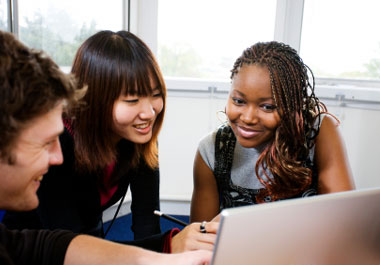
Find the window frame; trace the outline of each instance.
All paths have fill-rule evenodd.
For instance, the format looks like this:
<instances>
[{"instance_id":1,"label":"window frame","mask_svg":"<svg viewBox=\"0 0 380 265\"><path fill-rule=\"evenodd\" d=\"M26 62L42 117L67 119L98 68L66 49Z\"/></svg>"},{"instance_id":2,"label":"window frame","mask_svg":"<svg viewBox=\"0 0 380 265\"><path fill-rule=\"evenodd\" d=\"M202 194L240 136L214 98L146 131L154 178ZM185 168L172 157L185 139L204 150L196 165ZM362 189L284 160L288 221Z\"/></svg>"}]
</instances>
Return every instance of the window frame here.
<instances>
[{"instance_id":1,"label":"window frame","mask_svg":"<svg viewBox=\"0 0 380 265\"><path fill-rule=\"evenodd\" d=\"M18 36L19 31L19 27L18 10L18 0L9 0L7 1L8 23L8 31L11 32L17 36Z\"/></svg>"},{"instance_id":2,"label":"window frame","mask_svg":"<svg viewBox=\"0 0 380 265\"><path fill-rule=\"evenodd\" d=\"M142 38L156 55L158 46L157 42L158 30L157 24L158 18L158 0L121 0L123 3L123 29L129 30ZM336 98L358 102L380 103L380 81L374 81L351 79L325 78L316 78L316 90L319 97L322 98L334 99ZM274 40L283 42L290 45L299 51L301 42L302 24L304 4L304 0L277 0L276 9ZM230 84L229 80L222 81L218 80L210 80L186 78L165 78L168 90L188 92L195 91L211 91L225 93L229 90ZM18 36L19 31L18 14L18 0L8 0L8 30Z\"/></svg>"}]
</instances>

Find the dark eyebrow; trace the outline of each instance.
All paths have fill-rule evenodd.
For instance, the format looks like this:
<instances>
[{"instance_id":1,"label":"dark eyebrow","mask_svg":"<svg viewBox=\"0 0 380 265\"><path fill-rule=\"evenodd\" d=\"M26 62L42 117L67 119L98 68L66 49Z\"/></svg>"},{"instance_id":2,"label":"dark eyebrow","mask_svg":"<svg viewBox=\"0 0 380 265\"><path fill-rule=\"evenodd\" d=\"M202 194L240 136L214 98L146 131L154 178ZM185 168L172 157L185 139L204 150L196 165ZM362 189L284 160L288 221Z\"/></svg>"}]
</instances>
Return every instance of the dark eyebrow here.
<instances>
[{"instance_id":1,"label":"dark eyebrow","mask_svg":"<svg viewBox=\"0 0 380 265\"><path fill-rule=\"evenodd\" d=\"M244 97L245 97L247 96L243 93L235 89L232 91L235 92L241 96Z\"/></svg>"},{"instance_id":2,"label":"dark eyebrow","mask_svg":"<svg viewBox=\"0 0 380 265\"><path fill-rule=\"evenodd\" d=\"M264 97L257 99L260 101L273 100L273 99L272 95L271 97ZM235 89L236 90L232 90L241 96L244 97L245 97L247 96L243 93Z\"/></svg>"},{"instance_id":3,"label":"dark eyebrow","mask_svg":"<svg viewBox=\"0 0 380 265\"><path fill-rule=\"evenodd\" d=\"M266 97L262 98L259 98L260 102L261 101L273 100L273 97Z\"/></svg>"}]
</instances>

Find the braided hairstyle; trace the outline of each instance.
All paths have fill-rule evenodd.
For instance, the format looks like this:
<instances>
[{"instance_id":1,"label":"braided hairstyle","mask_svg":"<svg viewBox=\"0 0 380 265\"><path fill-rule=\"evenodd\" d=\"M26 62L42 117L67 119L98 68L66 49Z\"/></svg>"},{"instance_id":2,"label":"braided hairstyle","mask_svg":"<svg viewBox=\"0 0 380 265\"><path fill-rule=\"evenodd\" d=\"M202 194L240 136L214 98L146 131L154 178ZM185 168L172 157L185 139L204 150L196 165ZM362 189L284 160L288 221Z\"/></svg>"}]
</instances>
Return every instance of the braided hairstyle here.
<instances>
[{"instance_id":1,"label":"braided hairstyle","mask_svg":"<svg viewBox=\"0 0 380 265\"><path fill-rule=\"evenodd\" d=\"M325 105L314 95L314 77L310 68L305 65L295 50L286 44L273 41L271 42L260 42L246 49L240 57L235 62L232 70L231 79L237 74L242 66L254 64L268 68L270 75L270 80L273 98L281 121L275 131L273 140L266 145L256 164L255 169L257 177L266 188L256 197L259 202L269 195L274 200L292 197L300 193L309 187L312 181L312 171L306 163L310 149L314 146L315 138L319 132L319 125L316 130L313 125L321 113L327 112ZM261 166L265 176L260 176L258 172ZM269 177L268 170L272 173L273 177Z\"/></svg>"}]
</instances>

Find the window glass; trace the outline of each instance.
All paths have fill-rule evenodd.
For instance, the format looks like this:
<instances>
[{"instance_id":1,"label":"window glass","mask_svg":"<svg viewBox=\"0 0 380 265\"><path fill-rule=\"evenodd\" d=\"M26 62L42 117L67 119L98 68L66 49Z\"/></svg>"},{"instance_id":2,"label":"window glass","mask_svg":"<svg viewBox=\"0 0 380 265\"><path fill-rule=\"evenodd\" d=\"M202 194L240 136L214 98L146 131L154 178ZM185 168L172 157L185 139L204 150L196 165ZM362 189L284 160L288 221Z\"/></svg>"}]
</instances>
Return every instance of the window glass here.
<instances>
[{"instance_id":1,"label":"window glass","mask_svg":"<svg viewBox=\"0 0 380 265\"><path fill-rule=\"evenodd\" d=\"M0 30L7 31L8 31L8 1L6 0L0 0Z\"/></svg>"},{"instance_id":2,"label":"window glass","mask_svg":"<svg viewBox=\"0 0 380 265\"><path fill-rule=\"evenodd\" d=\"M380 36L379 32L380 18L379 14L380 6L380 1L366 0L359 1L355 0L339 0L335 1L327 0L305 0L304 9L302 37L300 53L306 64L310 66L317 77L359 79L380 80Z\"/></svg>"},{"instance_id":3,"label":"window glass","mask_svg":"<svg viewBox=\"0 0 380 265\"><path fill-rule=\"evenodd\" d=\"M112 1L112 5L109 1L91 0L67 0L63 1L59 0L19 0L19 39L31 47L44 50L61 66L70 68L72 61L77 49L81 43L91 35L100 30L111 30L116 31L122 29L122 1Z\"/></svg>"},{"instance_id":4,"label":"window glass","mask_svg":"<svg viewBox=\"0 0 380 265\"><path fill-rule=\"evenodd\" d=\"M276 6L275 0L199 0L160 0L158 11L158 59L164 75L168 77L186 77L216 79L228 79L234 62L244 49L259 41L271 41L274 37Z\"/></svg>"}]
</instances>

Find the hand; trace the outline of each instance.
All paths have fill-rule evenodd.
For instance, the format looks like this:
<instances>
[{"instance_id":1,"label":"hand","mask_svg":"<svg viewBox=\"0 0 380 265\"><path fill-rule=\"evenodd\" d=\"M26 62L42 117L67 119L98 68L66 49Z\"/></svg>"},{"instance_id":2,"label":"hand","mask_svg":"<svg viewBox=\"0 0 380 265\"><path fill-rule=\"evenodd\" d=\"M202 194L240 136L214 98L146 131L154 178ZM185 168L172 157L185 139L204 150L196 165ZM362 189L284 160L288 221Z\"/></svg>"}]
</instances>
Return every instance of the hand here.
<instances>
[{"instance_id":1,"label":"hand","mask_svg":"<svg viewBox=\"0 0 380 265\"><path fill-rule=\"evenodd\" d=\"M207 233L200 233L200 227L201 223L197 222L191 224L187 226L180 232L172 238L171 245L171 253L178 253L186 251L203 249L212 251L213 249L216 238L216 236L219 226L219 222L207 222L205 226Z\"/></svg>"},{"instance_id":2,"label":"hand","mask_svg":"<svg viewBox=\"0 0 380 265\"><path fill-rule=\"evenodd\" d=\"M172 254L166 254L165 260L163 264L168 265L166 264L170 264L193 265L206 265L210 264L212 255L212 251L201 250L198 250L194 251L190 251L182 253Z\"/></svg>"}]
</instances>

